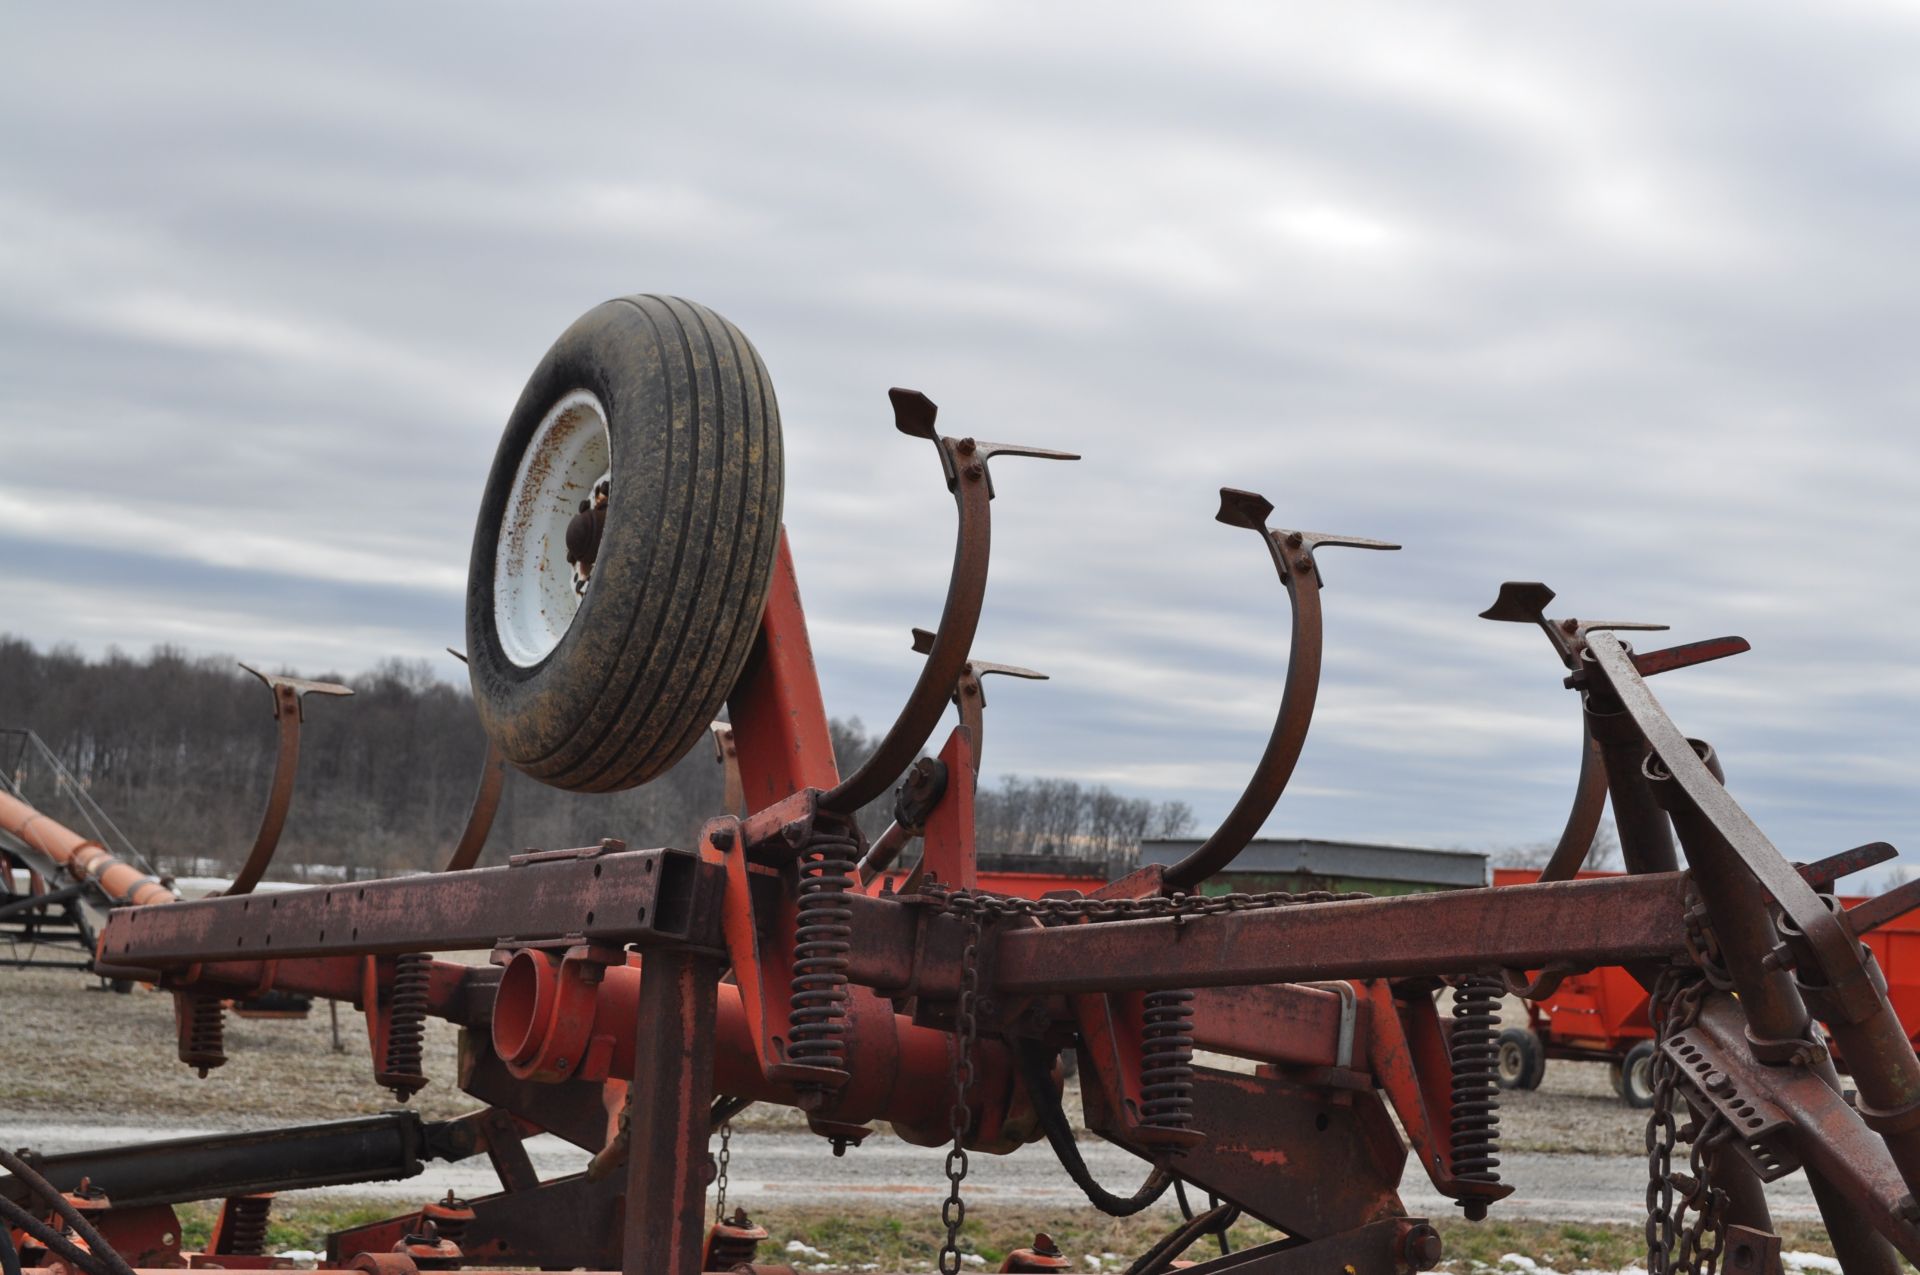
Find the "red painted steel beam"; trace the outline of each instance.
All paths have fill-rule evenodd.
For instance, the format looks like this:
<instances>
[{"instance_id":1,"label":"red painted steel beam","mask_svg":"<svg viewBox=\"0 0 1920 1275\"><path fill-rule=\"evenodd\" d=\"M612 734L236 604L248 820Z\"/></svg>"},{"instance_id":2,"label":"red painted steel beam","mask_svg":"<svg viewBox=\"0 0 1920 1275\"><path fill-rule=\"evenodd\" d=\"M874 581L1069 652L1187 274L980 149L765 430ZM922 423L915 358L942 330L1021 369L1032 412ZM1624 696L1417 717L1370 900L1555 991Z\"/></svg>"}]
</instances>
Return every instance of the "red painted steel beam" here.
<instances>
[{"instance_id":1,"label":"red painted steel beam","mask_svg":"<svg viewBox=\"0 0 1920 1275\"><path fill-rule=\"evenodd\" d=\"M1261 986L1204 988L1195 991L1193 1037L1198 1049L1259 1061L1323 1067L1360 1065L1364 1069L1370 1007L1358 993L1345 998L1333 990L1294 984Z\"/></svg>"},{"instance_id":2,"label":"red painted steel beam","mask_svg":"<svg viewBox=\"0 0 1920 1275\"><path fill-rule=\"evenodd\" d=\"M100 956L118 966L163 967L203 961L491 949L503 940L546 941L572 938L613 943L675 942L719 948L719 870L688 852L656 849L569 852L523 857L512 866L446 874L430 874L235 898L220 898L114 912L102 933Z\"/></svg>"},{"instance_id":3,"label":"red painted steel beam","mask_svg":"<svg viewBox=\"0 0 1920 1275\"><path fill-rule=\"evenodd\" d=\"M632 1122L624 1216L622 1264L624 1275L699 1275L702 1266L709 1115L714 1093L714 1033L721 962L676 949L654 953L638 990L637 1015L650 1029L637 1046L630 1097Z\"/></svg>"},{"instance_id":4,"label":"red painted steel beam","mask_svg":"<svg viewBox=\"0 0 1920 1275\"><path fill-rule=\"evenodd\" d=\"M1684 951L1684 879L1678 873L1314 904L1216 914L1182 920L1150 919L1011 931L998 936L993 985L1003 994L1040 994L1226 986L1341 979L1438 975L1504 967L1536 969L1554 960L1595 967L1662 958Z\"/></svg>"},{"instance_id":5,"label":"red painted steel beam","mask_svg":"<svg viewBox=\"0 0 1920 1275\"><path fill-rule=\"evenodd\" d=\"M839 783L828 723L793 565L790 543L783 527L770 592L752 654L729 699L729 713L746 809L760 811L803 789L831 789Z\"/></svg>"}]
</instances>

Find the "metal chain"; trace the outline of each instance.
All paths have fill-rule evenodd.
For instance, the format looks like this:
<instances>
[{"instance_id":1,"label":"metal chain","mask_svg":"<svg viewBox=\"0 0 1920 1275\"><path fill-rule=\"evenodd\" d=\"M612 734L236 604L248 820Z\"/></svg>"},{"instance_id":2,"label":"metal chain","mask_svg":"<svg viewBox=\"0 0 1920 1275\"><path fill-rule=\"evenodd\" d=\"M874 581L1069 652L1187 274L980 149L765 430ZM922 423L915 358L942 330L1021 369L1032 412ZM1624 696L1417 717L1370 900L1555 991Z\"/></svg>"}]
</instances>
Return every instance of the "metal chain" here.
<instances>
[{"instance_id":1,"label":"metal chain","mask_svg":"<svg viewBox=\"0 0 1920 1275\"><path fill-rule=\"evenodd\" d=\"M1648 1275L1667 1275L1682 1270L1698 1275L1717 1270L1724 1241L1726 1194L1712 1186L1712 1166L1719 1147L1731 1131L1717 1115L1698 1126L1677 1127L1674 1116L1681 1070L1663 1048L1671 1037L1695 1024L1710 983L1694 965L1674 965L1661 972L1650 1000L1650 1015L1656 1030L1655 1047L1650 1061L1653 1097L1646 1128L1648 1158L1647 1217ZM1672 1154L1682 1139L1690 1143L1688 1176L1674 1174ZM1683 1195L1676 1209L1674 1195L1677 1185Z\"/></svg>"},{"instance_id":2,"label":"metal chain","mask_svg":"<svg viewBox=\"0 0 1920 1275\"><path fill-rule=\"evenodd\" d=\"M921 896L964 923L964 933L950 1075L955 1098L950 1113L952 1141L944 1166L950 1189L940 1213L946 1232L937 1265L942 1275L958 1275L961 1265L959 1235L966 1216L962 1188L969 1166L965 1142L972 1118L969 1096L975 1077L973 1054L977 1038L978 952L985 919L1033 918L1045 925L1172 917L1176 919L1373 897L1361 892L1323 892L1154 896L1142 898L1056 898L1026 899L954 889L932 882L924 883Z\"/></svg>"},{"instance_id":3,"label":"metal chain","mask_svg":"<svg viewBox=\"0 0 1920 1275\"><path fill-rule=\"evenodd\" d=\"M1191 895L1182 893L1138 898L1052 898L1028 899L956 890L931 881L922 887L923 895L951 913L966 913L985 918L1033 918L1044 924L1062 924L1078 921L1098 922L1172 917L1177 919L1312 904L1366 899L1374 897L1364 892L1313 891L1297 893L1277 891L1254 894Z\"/></svg>"},{"instance_id":4,"label":"metal chain","mask_svg":"<svg viewBox=\"0 0 1920 1275\"><path fill-rule=\"evenodd\" d=\"M977 1034L978 950L981 933L981 910L960 900L978 901L981 896L956 895L948 900L965 925L960 987L955 1007L955 1028L950 1068L954 1099L950 1112L952 1143L946 1157L945 1170L950 1190L940 1212L946 1232L937 1263L942 1275L958 1275L961 1265L958 1239L966 1214L961 1188L970 1166L964 1142L971 1123L969 1096L975 1077L973 1054Z\"/></svg>"},{"instance_id":5,"label":"metal chain","mask_svg":"<svg viewBox=\"0 0 1920 1275\"><path fill-rule=\"evenodd\" d=\"M724 1222L729 1178L731 1125L730 1120L720 1125L720 1147L717 1159L715 1223Z\"/></svg>"}]
</instances>

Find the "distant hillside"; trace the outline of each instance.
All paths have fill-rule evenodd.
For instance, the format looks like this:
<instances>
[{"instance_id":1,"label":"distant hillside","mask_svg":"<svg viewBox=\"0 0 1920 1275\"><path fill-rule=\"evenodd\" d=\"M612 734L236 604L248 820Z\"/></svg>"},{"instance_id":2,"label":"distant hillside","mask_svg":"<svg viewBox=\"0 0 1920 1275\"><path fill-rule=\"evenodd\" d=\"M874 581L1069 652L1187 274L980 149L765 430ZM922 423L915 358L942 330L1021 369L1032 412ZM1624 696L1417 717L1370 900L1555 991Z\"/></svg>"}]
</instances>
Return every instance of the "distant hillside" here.
<instances>
[{"instance_id":1,"label":"distant hillside","mask_svg":"<svg viewBox=\"0 0 1920 1275\"><path fill-rule=\"evenodd\" d=\"M115 652L95 662L64 648L40 653L24 641L0 634L0 725L34 729L162 872L202 859L234 865L250 843L273 767L275 733L268 692L226 656L195 655L164 646L139 659ZM427 664L395 660L357 677L299 671L352 685L353 699L310 699L302 739L300 782L278 861L337 865L377 871L436 867L459 834L486 749L468 693L435 677ZM723 810L722 774L711 750L701 745L664 777L638 790L593 796L562 792L512 774L487 849L487 862L524 849L584 845L615 835L634 845L689 845L704 821ZM981 793L977 824L982 851L1128 859L1145 836L1181 836L1192 830L1192 814L1183 802L1157 803L1066 780L1010 777ZM876 743L856 721L833 723L834 742L843 770L859 763ZM890 795L862 813L862 825L876 833L887 821Z\"/></svg>"}]
</instances>

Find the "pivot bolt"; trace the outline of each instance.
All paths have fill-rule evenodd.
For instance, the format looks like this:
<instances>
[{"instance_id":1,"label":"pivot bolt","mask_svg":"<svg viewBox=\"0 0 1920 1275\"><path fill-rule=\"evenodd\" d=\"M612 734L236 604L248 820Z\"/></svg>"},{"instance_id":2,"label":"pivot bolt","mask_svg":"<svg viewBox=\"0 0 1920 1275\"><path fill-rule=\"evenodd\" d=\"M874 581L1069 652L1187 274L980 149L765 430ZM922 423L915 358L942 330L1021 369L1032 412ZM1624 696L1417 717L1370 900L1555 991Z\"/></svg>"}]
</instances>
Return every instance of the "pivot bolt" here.
<instances>
[{"instance_id":1,"label":"pivot bolt","mask_svg":"<svg viewBox=\"0 0 1920 1275\"><path fill-rule=\"evenodd\" d=\"M1428 1270L1434 1268L1442 1258L1443 1248L1441 1238L1435 1228L1426 1223L1419 1223L1411 1227L1406 1235L1403 1246L1403 1252L1406 1262L1416 1270Z\"/></svg>"}]
</instances>

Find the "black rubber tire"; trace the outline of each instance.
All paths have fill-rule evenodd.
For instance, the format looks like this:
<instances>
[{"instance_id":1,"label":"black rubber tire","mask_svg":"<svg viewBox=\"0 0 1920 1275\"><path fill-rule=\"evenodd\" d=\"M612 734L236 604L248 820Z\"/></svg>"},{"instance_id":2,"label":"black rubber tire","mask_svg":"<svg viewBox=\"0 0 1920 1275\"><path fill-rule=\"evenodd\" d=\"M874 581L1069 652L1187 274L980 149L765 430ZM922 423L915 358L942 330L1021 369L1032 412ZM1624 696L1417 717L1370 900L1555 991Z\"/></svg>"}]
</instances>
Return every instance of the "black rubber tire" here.
<instances>
[{"instance_id":1,"label":"black rubber tire","mask_svg":"<svg viewBox=\"0 0 1920 1275\"><path fill-rule=\"evenodd\" d=\"M1651 1108L1654 1098L1651 1081L1651 1069L1655 1048L1653 1042L1642 1040L1629 1049L1620 1063L1616 1084L1617 1093L1629 1107L1640 1109Z\"/></svg>"},{"instance_id":2,"label":"black rubber tire","mask_svg":"<svg viewBox=\"0 0 1920 1275\"><path fill-rule=\"evenodd\" d=\"M1531 1091L1538 1088L1543 1079L1546 1060L1540 1039L1532 1030L1508 1027L1499 1034L1497 1045L1496 1081L1502 1089Z\"/></svg>"},{"instance_id":3,"label":"black rubber tire","mask_svg":"<svg viewBox=\"0 0 1920 1275\"><path fill-rule=\"evenodd\" d=\"M689 751L722 707L750 654L770 585L781 525L783 461L778 405L759 353L731 323L703 306L678 298L642 295L608 301L585 314L561 335L533 373L508 421L481 500L470 565L466 618L470 683L484 729L514 766L549 785L584 793L628 789L660 775ZM607 521L590 588L559 643L538 663L523 668L503 652L494 617L496 551L519 463L550 407L579 390L594 394L604 411L613 469Z\"/></svg>"}]
</instances>

